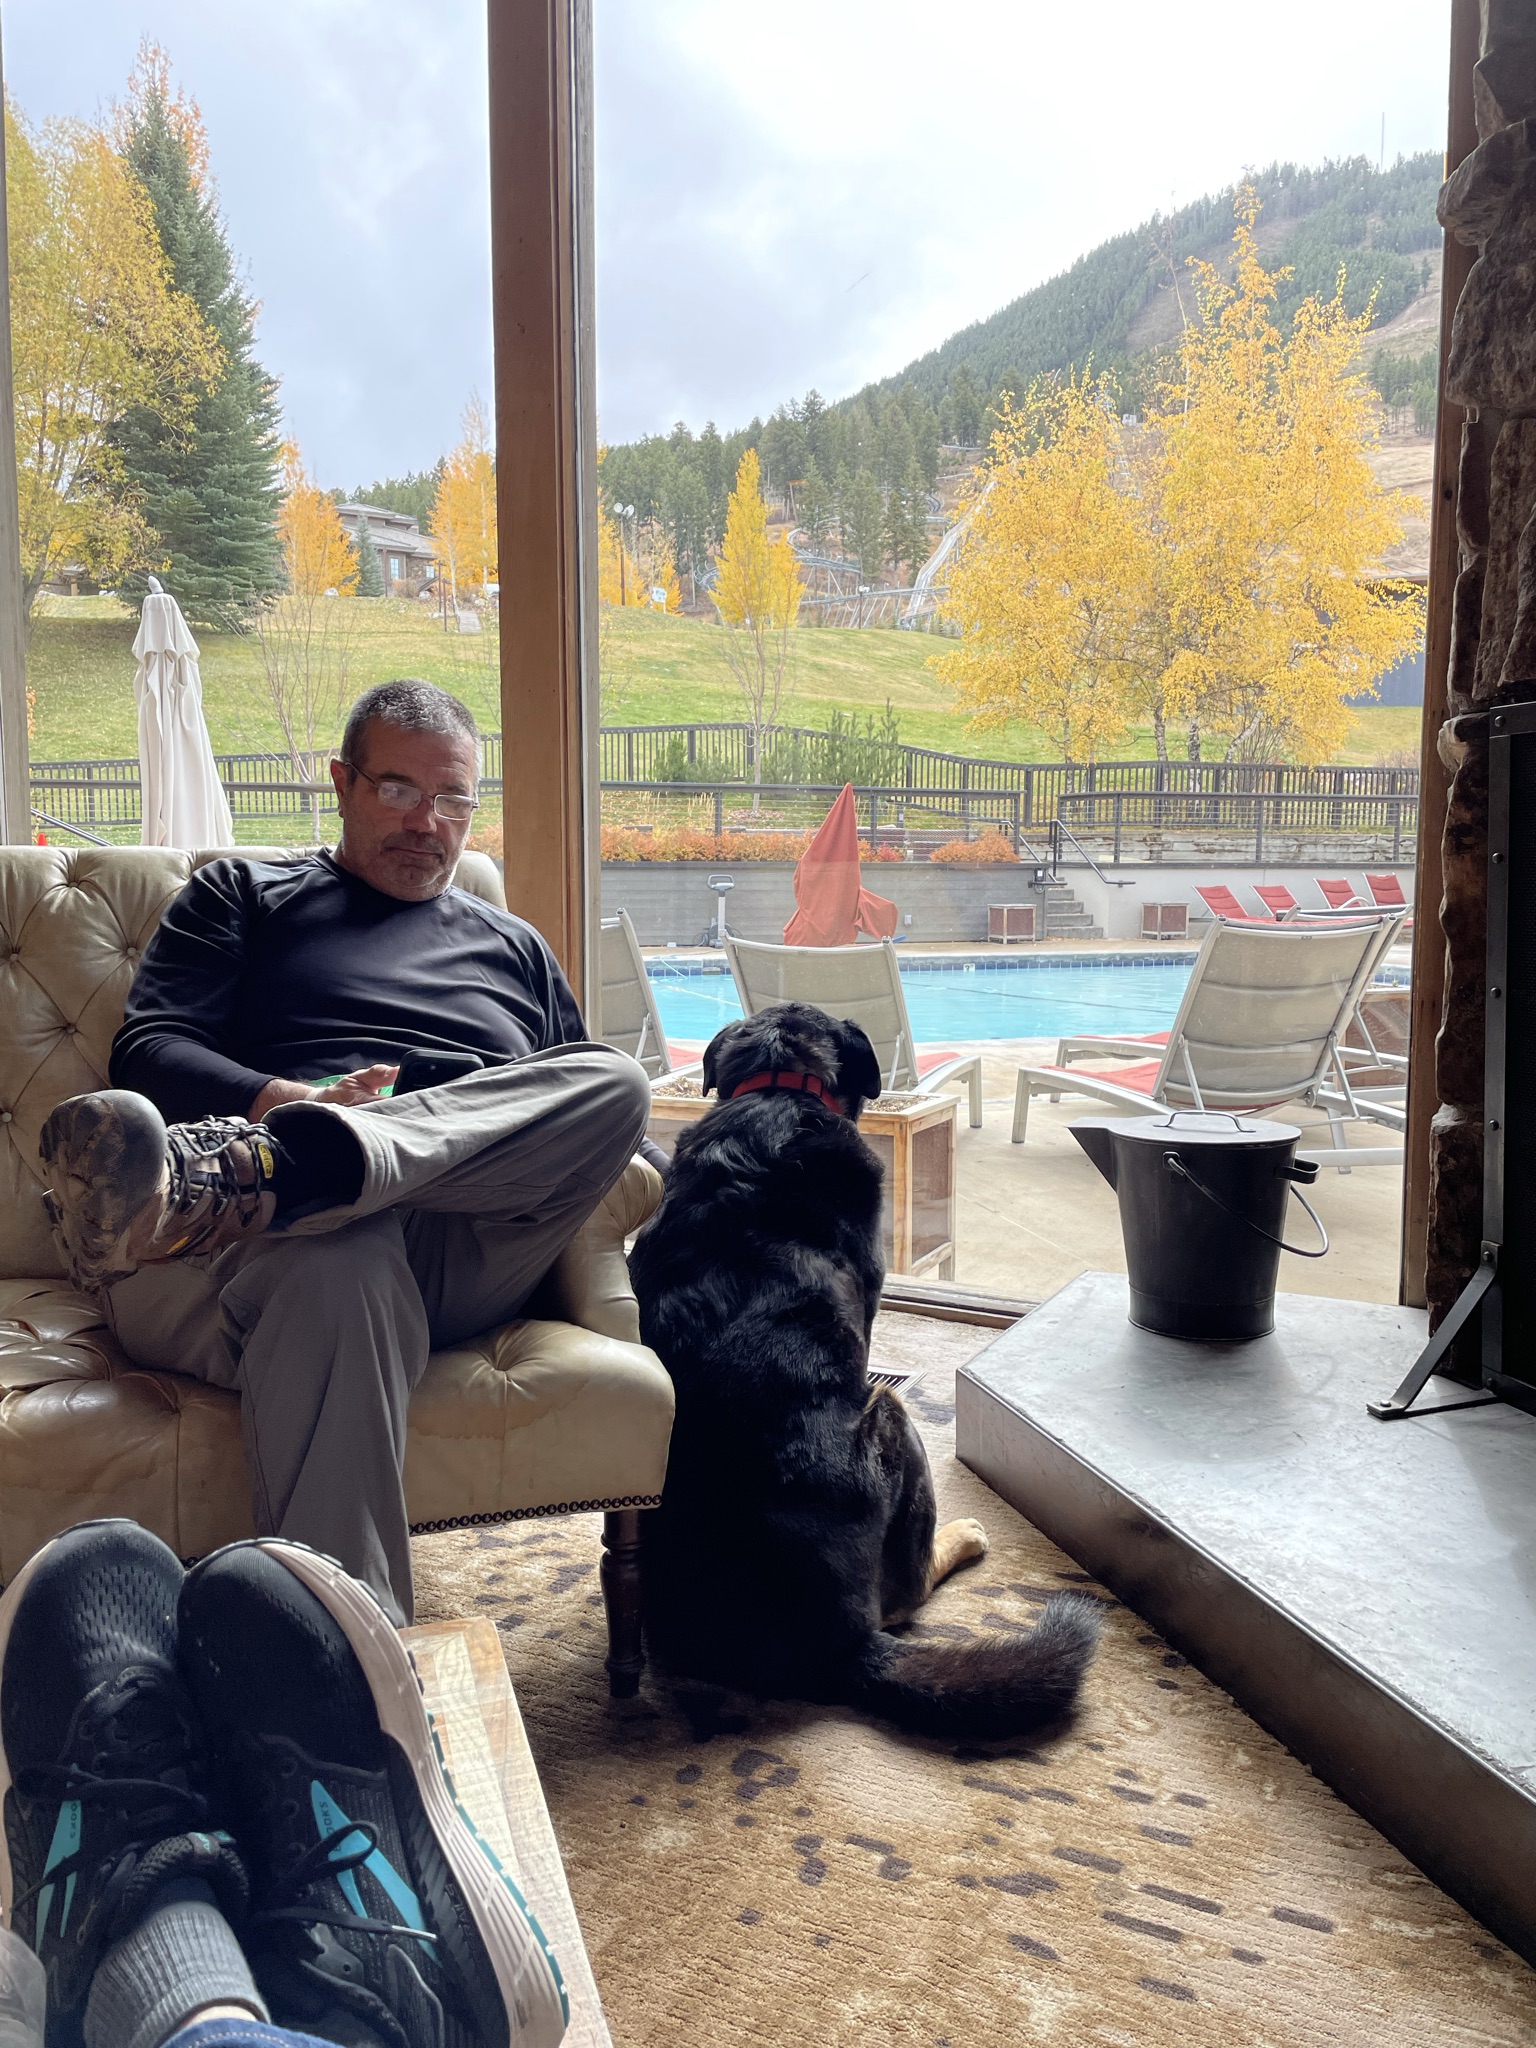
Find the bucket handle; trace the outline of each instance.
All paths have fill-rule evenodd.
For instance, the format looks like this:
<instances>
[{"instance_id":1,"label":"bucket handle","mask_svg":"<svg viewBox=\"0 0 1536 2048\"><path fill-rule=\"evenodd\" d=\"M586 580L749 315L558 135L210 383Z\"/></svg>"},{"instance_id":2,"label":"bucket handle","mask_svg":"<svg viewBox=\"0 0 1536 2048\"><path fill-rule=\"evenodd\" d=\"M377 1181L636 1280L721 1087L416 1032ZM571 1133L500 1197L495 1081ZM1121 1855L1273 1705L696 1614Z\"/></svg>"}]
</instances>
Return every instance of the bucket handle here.
<instances>
[{"instance_id":1,"label":"bucket handle","mask_svg":"<svg viewBox=\"0 0 1536 2048\"><path fill-rule=\"evenodd\" d=\"M1170 1109L1168 1114L1154 1127L1168 1129L1173 1128L1177 1120L1181 1116L1229 1117L1238 1132L1243 1132L1245 1128L1239 1115L1233 1111L1212 1110Z\"/></svg>"},{"instance_id":2,"label":"bucket handle","mask_svg":"<svg viewBox=\"0 0 1536 2048\"><path fill-rule=\"evenodd\" d=\"M1219 1209L1283 1250L1305 1258L1320 1258L1329 1251L1329 1241L1325 1227L1299 1187L1292 1181L1292 1190L1312 1221L1322 1240L1320 1249L1306 1249L1289 1245L1284 1239L1269 1232L1230 1205L1206 1186L1192 1173L1179 1153L1170 1149L1163 1154L1163 1161L1168 1170L1184 1180ZM1286 1179L1291 1179L1290 1173L1283 1169Z\"/></svg>"}]
</instances>

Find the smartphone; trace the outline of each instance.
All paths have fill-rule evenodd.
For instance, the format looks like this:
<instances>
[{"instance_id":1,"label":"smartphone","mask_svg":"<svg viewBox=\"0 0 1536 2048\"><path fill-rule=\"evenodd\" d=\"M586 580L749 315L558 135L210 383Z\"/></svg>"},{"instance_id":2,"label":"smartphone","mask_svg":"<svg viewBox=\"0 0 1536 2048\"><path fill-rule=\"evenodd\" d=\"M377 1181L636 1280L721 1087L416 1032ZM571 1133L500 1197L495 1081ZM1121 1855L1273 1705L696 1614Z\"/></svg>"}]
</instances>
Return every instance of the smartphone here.
<instances>
[{"instance_id":1,"label":"smartphone","mask_svg":"<svg viewBox=\"0 0 1536 2048\"><path fill-rule=\"evenodd\" d=\"M402 1057L391 1093L395 1097L439 1086L482 1068L486 1064L481 1057L472 1053L430 1053L412 1050Z\"/></svg>"}]
</instances>

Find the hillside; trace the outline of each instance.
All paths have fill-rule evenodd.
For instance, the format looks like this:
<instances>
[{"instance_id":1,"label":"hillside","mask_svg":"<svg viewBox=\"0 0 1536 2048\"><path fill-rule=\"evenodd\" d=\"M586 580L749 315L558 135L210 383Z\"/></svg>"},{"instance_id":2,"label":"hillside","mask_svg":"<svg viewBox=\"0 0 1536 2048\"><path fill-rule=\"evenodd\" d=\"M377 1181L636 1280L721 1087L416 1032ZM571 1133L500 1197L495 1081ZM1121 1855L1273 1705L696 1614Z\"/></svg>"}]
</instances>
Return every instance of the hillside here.
<instances>
[{"instance_id":1,"label":"hillside","mask_svg":"<svg viewBox=\"0 0 1536 2048\"><path fill-rule=\"evenodd\" d=\"M935 643L924 633L810 628L797 635L792 690L783 707L784 722L825 728L834 714L880 714L889 702L905 741L956 752L1022 760L1055 758L1051 741L1023 725L977 735L926 663ZM31 749L34 760L133 757L138 745L133 687L135 615L112 598L45 599L28 650L28 682L36 697ZM603 713L607 725L740 719L742 703L722 656L720 627L699 621L614 609L609 622ZM403 674L427 677L464 698L487 731L500 727L496 636L444 635L433 613L421 607L343 598L349 659L348 698L377 681ZM280 750L282 741L265 694L259 648L255 637L199 631L205 712L217 752ZM1339 760L1367 763L1417 749L1418 711L1363 709ZM1151 732L1141 732L1120 751L1128 758L1152 753Z\"/></svg>"},{"instance_id":2,"label":"hillside","mask_svg":"<svg viewBox=\"0 0 1536 2048\"><path fill-rule=\"evenodd\" d=\"M1165 216L1157 216L1089 251L1069 268L885 378L831 405L814 391L724 435L709 421L697 435L686 424L604 450L600 472L607 501L632 505L630 537L656 558L667 552L691 591L707 589L738 462L746 446L759 449L766 494L814 554L825 553L834 534L842 556L859 560L865 582L906 581L930 551L933 518L947 508L939 478L985 439L999 390L1022 392L1036 375L1089 362L1119 375L1127 409L1140 410L1190 303L1190 259L1224 263L1231 245L1233 187ZM1425 444L1432 423L1440 232L1434 212L1442 161L1426 152L1378 173L1360 158L1315 169L1276 165L1251 179L1262 206L1257 233L1264 261L1293 273L1282 282L1278 311L1285 319L1309 293L1331 294L1342 269L1347 303L1358 310L1374 300L1373 347L1364 366L1383 396L1383 428L1389 435L1416 434ZM1423 545L1416 535L1401 568L1414 573Z\"/></svg>"},{"instance_id":3,"label":"hillside","mask_svg":"<svg viewBox=\"0 0 1536 2048\"><path fill-rule=\"evenodd\" d=\"M1179 290L1188 302L1188 264L1193 257L1220 263L1231 244L1233 187L1164 216L1155 216L1082 256L1067 269L856 396L875 404L909 386L938 409L963 367L980 393L1092 358L1100 366L1128 368L1140 357L1171 344L1179 328ZM1258 239L1265 263L1294 269L1279 298L1283 318L1308 294L1331 295L1340 267L1346 270L1346 300L1356 312L1376 293L1376 325L1391 323L1438 277L1438 261L1425 265L1442 240L1434 209L1443 169L1439 154L1425 152L1377 173L1361 158L1313 169L1277 164L1250 179L1262 204Z\"/></svg>"}]
</instances>

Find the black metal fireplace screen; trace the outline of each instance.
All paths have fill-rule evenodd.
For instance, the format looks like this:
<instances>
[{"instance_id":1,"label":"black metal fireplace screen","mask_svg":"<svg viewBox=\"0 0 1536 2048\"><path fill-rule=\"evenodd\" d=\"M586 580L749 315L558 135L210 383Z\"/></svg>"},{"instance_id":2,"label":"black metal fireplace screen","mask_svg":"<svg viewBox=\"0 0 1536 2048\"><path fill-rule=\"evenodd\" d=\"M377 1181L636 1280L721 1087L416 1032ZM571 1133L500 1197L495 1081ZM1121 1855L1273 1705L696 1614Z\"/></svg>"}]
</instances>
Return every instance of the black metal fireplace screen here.
<instances>
[{"instance_id":1,"label":"black metal fireplace screen","mask_svg":"<svg viewBox=\"0 0 1536 2048\"><path fill-rule=\"evenodd\" d=\"M1474 1407L1502 1399L1536 1415L1536 703L1521 703L1491 713L1489 767L1483 1216L1481 1262L1426 1348L1390 1399L1369 1405L1369 1413L1384 1421ZM1482 1392L1425 1408L1414 1405L1460 1332L1480 1317Z\"/></svg>"}]
</instances>

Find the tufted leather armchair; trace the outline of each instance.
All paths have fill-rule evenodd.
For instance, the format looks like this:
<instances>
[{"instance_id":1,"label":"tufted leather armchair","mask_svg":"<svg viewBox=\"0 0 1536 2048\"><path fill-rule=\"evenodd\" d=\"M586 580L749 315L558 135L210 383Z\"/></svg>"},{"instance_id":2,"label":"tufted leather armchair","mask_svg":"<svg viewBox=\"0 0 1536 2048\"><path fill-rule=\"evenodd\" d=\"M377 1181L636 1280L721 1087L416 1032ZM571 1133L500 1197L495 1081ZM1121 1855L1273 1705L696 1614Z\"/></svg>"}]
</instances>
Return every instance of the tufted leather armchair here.
<instances>
[{"instance_id":1,"label":"tufted leather armchair","mask_svg":"<svg viewBox=\"0 0 1536 2048\"><path fill-rule=\"evenodd\" d=\"M138 957L167 906L196 866L219 855L146 848L0 848L0 1577L7 1581L45 1540L79 1520L105 1514L132 1516L189 1559L252 1532L236 1394L135 1364L121 1352L97 1302L70 1290L48 1228L37 1148L42 1123L59 1100L106 1085L108 1057ZM660 1177L637 1160L556 1267L549 1286L564 1320L524 1318L433 1356L412 1401L404 1485L415 1531L600 1509L605 1512L603 1573L614 1693L633 1694L641 1667L638 1594L639 1511L659 1501L674 1409L671 1383L656 1356L641 1345L622 1243L660 1201ZM505 906L499 874L485 855L462 859L456 883ZM241 849L249 858L293 858L280 849Z\"/></svg>"}]
</instances>

